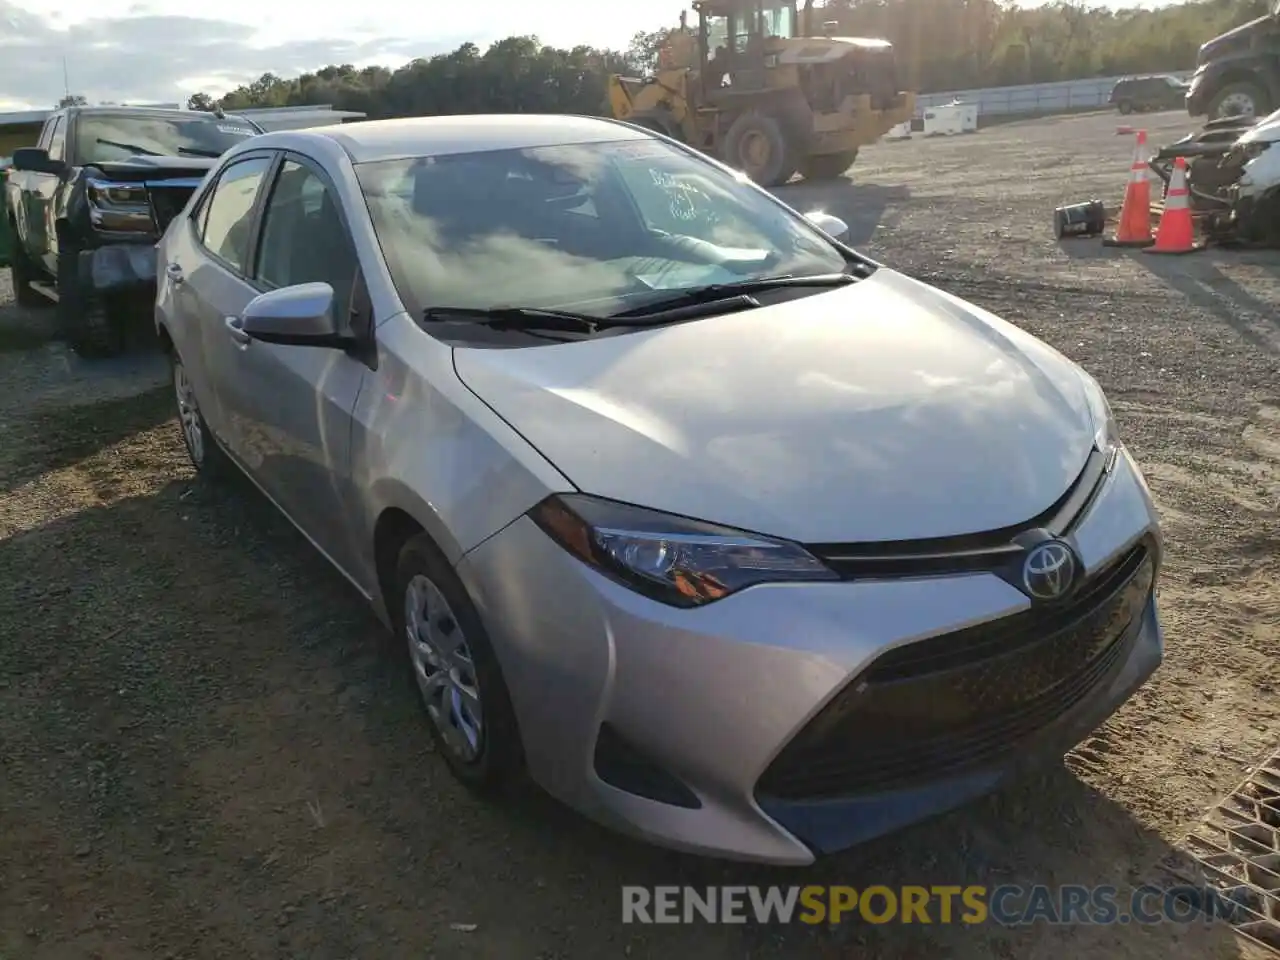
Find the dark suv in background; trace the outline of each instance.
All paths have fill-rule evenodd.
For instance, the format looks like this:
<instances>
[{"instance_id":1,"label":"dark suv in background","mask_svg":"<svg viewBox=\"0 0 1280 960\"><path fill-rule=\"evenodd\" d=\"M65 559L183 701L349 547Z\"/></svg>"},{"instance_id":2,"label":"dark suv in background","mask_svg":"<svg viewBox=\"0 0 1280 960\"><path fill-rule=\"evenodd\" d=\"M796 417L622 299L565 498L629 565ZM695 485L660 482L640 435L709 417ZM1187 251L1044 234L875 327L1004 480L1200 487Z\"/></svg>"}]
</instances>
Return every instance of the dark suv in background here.
<instances>
[{"instance_id":1,"label":"dark suv in background","mask_svg":"<svg viewBox=\"0 0 1280 960\"><path fill-rule=\"evenodd\" d=\"M1113 87L1109 102L1123 114L1158 110L1179 109L1183 107L1189 85L1176 77L1168 75L1124 78Z\"/></svg>"}]
</instances>

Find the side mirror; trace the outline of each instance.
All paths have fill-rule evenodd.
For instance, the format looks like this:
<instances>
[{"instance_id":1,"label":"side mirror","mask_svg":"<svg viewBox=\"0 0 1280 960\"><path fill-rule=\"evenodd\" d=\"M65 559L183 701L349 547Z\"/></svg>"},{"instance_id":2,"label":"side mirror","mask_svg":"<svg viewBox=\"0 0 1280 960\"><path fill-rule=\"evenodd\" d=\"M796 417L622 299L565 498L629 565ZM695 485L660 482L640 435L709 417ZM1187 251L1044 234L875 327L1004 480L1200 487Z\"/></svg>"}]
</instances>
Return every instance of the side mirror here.
<instances>
[{"instance_id":1,"label":"side mirror","mask_svg":"<svg viewBox=\"0 0 1280 960\"><path fill-rule=\"evenodd\" d=\"M813 211L804 216L809 223L839 242L845 242L849 234L849 227L847 223L839 218L821 211Z\"/></svg>"},{"instance_id":2,"label":"side mirror","mask_svg":"<svg viewBox=\"0 0 1280 960\"><path fill-rule=\"evenodd\" d=\"M19 171L27 171L62 176L66 173L67 167L63 161L53 160L45 149L33 147L15 149L12 158L12 169Z\"/></svg>"},{"instance_id":3,"label":"side mirror","mask_svg":"<svg viewBox=\"0 0 1280 960\"><path fill-rule=\"evenodd\" d=\"M341 328L334 315L334 291L328 283L314 282L291 286L267 292L256 297L246 306L236 326L244 337L264 342L284 345L345 348L354 340L348 332Z\"/></svg>"}]
</instances>

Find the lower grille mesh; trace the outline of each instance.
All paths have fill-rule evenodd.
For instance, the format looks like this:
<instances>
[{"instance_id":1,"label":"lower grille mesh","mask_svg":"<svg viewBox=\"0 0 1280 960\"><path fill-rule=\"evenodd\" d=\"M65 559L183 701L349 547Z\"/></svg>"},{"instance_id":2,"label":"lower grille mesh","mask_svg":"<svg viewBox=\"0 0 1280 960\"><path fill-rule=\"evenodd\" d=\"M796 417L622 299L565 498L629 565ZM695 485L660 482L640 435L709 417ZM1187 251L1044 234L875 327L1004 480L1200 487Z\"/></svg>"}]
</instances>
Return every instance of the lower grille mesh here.
<instances>
[{"instance_id":1,"label":"lower grille mesh","mask_svg":"<svg viewBox=\"0 0 1280 960\"><path fill-rule=\"evenodd\" d=\"M818 799L902 786L994 760L1083 700L1123 658L1154 585L1154 560L1146 545L1139 545L1092 578L1068 605L1046 613L1030 612L901 647L882 656L850 684L780 753L756 786L759 794L780 799Z\"/></svg>"}]
</instances>

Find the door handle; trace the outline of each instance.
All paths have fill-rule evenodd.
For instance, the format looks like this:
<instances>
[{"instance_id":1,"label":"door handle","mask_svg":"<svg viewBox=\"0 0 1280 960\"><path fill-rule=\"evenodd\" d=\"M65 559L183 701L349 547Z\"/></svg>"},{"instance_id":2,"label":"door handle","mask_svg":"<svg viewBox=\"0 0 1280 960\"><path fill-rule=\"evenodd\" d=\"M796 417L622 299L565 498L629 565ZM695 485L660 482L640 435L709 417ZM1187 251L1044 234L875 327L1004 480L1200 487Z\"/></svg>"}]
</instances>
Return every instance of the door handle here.
<instances>
[{"instance_id":1,"label":"door handle","mask_svg":"<svg viewBox=\"0 0 1280 960\"><path fill-rule=\"evenodd\" d=\"M224 318L225 326L233 340L243 346L248 346L251 342L251 337L241 329L241 319L238 317L229 316Z\"/></svg>"},{"instance_id":2,"label":"door handle","mask_svg":"<svg viewBox=\"0 0 1280 960\"><path fill-rule=\"evenodd\" d=\"M176 263L169 263L166 267L166 273L168 277L174 284L179 284L185 281L184 273L180 265Z\"/></svg>"}]
</instances>

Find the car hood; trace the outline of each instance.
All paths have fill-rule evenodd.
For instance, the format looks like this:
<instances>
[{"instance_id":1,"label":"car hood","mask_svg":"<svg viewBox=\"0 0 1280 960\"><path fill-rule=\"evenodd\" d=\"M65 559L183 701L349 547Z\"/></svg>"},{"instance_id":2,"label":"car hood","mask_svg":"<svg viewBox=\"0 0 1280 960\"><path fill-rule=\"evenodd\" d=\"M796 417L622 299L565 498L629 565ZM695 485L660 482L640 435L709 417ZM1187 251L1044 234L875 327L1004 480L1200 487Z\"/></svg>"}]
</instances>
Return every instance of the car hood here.
<instances>
[{"instance_id":1,"label":"car hood","mask_svg":"<svg viewBox=\"0 0 1280 960\"><path fill-rule=\"evenodd\" d=\"M1277 110L1259 121L1238 138L1237 144L1245 144L1254 142L1273 143L1280 141L1280 110Z\"/></svg>"},{"instance_id":2,"label":"car hood","mask_svg":"<svg viewBox=\"0 0 1280 960\"><path fill-rule=\"evenodd\" d=\"M1083 469L1094 435L1083 378L1071 362L1036 339L983 310L883 267L870 278L846 287L744 312L634 333L525 349L457 348L454 359L460 379L586 493L802 542L887 541L958 535L1022 524L1055 505Z\"/></svg>"},{"instance_id":3,"label":"car hood","mask_svg":"<svg viewBox=\"0 0 1280 960\"><path fill-rule=\"evenodd\" d=\"M1246 50L1250 47L1255 36L1275 30L1276 26L1274 19L1270 15L1257 18L1214 37L1202 45L1198 52L1197 63L1201 65L1226 54Z\"/></svg>"},{"instance_id":4,"label":"car hood","mask_svg":"<svg viewBox=\"0 0 1280 960\"><path fill-rule=\"evenodd\" d=\"M89 165L114 178L133 181L140 180L186 178L203 178L218 162L218 158L153 156L137 155L124 160L94 163Z\"/></svg>"}]
</instances>

